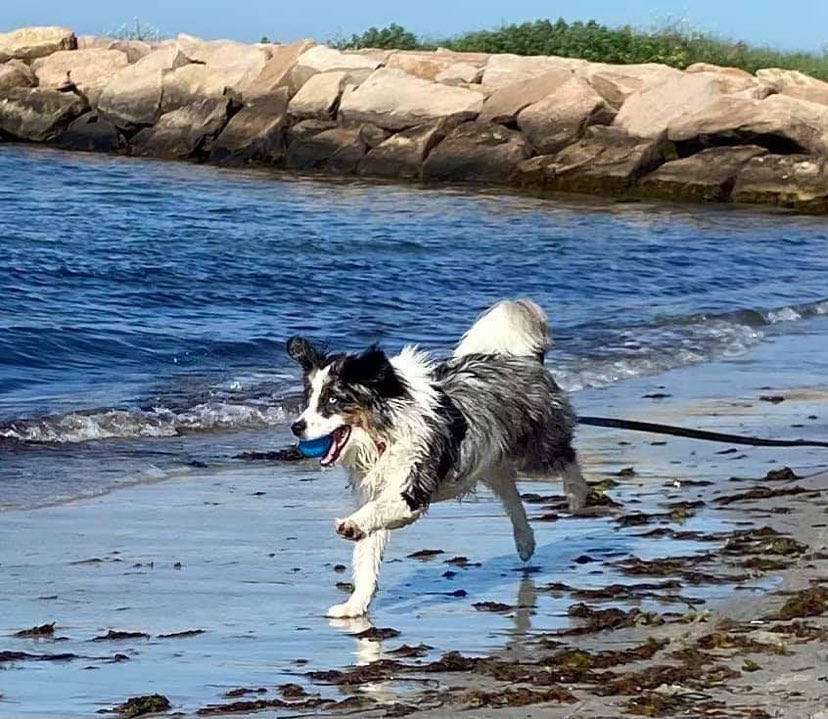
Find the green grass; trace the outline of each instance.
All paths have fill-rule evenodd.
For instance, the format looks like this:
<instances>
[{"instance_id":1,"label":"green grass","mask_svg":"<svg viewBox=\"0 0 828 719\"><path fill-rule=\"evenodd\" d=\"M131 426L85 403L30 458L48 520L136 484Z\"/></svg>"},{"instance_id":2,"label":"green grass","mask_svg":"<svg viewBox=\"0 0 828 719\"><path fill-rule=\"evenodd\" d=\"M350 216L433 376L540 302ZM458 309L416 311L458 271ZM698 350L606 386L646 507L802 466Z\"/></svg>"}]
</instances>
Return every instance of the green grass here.
<instances>
[{"instance_id":1,"label":"green grass","mask_svg":"<svg viewBox=\"0 0 828 719\"><path fill-rule=\"evenodd\" d=\"M683 69L694 63L701 62L742 68L752 73L761 68L776 67L798 70L814 77L828 81L828 53L788 52L728 40L674 24L652 31L644 31L630 27L611 28L593 21L568 23L561 19L555 22L544 20L502 26L496 29L470 32L446 39L432 40L420 38L396 23L380 29L373 27L359 35L334 40L332 44L341 49L379 48L414 50L431 50L442 47L458 51L496 53L511 53L521 55L553 55L585 59L590 61L622 64L656 62Z\"/></svg>"}]
</instances>

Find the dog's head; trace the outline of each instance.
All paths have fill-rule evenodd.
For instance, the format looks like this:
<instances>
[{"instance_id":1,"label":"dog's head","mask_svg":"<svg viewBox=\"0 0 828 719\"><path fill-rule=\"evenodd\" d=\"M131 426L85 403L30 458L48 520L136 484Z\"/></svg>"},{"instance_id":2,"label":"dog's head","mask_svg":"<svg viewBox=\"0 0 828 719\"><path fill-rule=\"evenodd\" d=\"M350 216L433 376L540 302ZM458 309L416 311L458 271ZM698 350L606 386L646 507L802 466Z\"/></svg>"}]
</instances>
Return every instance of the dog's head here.
<instances>
[{"instance_id":1,"label":"dog's head","mask_svg":"<svg viewBox=\"0 0 828 719\"><path fill-rule=\"evenodd\" d=\"M386 354L374 345L360 354L341 354L329 355L301 337L292 337L287 344L287 354L302 367L305 393L305 409L290 429L301 440L311 440L330 435L333 440L330 450L321 461L322 466L332 466L343 453L353 436L361 443L370 440L381 453L391 420L388 401L403 399L409 394L405 383L395 371Z\"/></svg>"}]
</instances>

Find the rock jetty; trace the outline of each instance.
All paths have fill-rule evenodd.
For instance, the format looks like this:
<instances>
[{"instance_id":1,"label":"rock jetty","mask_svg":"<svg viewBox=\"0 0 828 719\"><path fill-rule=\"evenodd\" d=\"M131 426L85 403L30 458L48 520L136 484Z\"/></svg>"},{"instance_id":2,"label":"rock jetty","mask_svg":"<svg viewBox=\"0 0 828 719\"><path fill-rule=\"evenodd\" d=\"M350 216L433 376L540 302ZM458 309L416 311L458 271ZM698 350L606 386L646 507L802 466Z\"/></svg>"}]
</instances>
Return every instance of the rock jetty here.
<instances>
[{"instance_id":1,"label":"rock jetty","mask_svg":"<svg viewBox=\"0 0 828 719\"><path fill-rule=\"evenodd\" d=\"M234 166L256 165L327 174L508 185L539 193L574 192L625 198L645 197L692 201L762 203L812 213L828 213L828 83L788 70L769 68L752 74L736 68L697 64L683 71L657 64L609 65L568 58L475 53L372 50L342 51L306 40L287 44L245 44L226 40L208 41L186 35L158 43L77 36L67 27L33 27L0 34L0 141L45 143L63 149L209 162Z\"/></svg>"}]
</instances>

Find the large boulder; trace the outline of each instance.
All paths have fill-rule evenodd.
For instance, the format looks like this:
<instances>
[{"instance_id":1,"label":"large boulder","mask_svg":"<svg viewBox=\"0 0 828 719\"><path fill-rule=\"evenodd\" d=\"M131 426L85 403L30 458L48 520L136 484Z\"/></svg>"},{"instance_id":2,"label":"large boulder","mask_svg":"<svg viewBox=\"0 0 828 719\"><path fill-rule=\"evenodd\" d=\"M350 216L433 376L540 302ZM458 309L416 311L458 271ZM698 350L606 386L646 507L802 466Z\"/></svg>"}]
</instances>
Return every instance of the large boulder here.
<instances>
[{"instance_id":1,"label":"large boulder","mask_svg":"<svg viewBox=\"0 0 828 719\"><path fill-rule=\"evenodd\" d=\"M478 120L482 122L494 122L510 124L515 121L519 112L526 107L543 99L548 96L575 76L569 68L559 67L533 78L507 85L496 90L485 100Z\"/></svg>"},{"instance_id":2,"label":"large boulder","mask_svg":"<svg viewBox=\"0 0 828 719\"><path fill-rule=\"evenodd\" d=\"M360 161L369 149L360 128L334 127L298 136L294 135L294 139L289 144L286 155L286 166L291 169L306 171L323 169L336 174L351 174L356 172Z\"/></svg>"},{"instance_id":3,"label":"large boulder","mask_svg":"<svg viewBox=\"0 0 828 719\"><path fill-rule=\"evenodd\" d=\"M496 89L534 78L554 70L564 69L576 74L588 64L585 60L550 56L521 56L509 54L496 54L489 57L482 76L481 83L491 88Z\"/></svg>"},{"instance_id":4,"label":"large boulder","mask_svg":"<svg viewBox=\"0 0 828 719\"><path fill-rule=\"evenodd\" d=\"M339 113L344 122L352 124L371 123L388 130L398 130L440 118L473 119L479 114L483 104L483 96L475 91L433 83L409 75L399 70L378 69L353 92L344 94L340 106Z\"/></svg>"},{"instance_id":5,"label":"large boulder","mask_svg":"<svg viewBox=\"0 0 828 719\"><path fill-rule=\"evenodd\" d=\"M776 68L757 70L756 76L761 80L774 86L783 94L796 98L819 104L828 105L828 83L794 70L787 70Z\"/></svg>"},{"instance_id":6,"label":"large boulder","mask_svg":"<svg viewBox=\"0 0 828 719\"><path fill-rule=\"evenodd\" d=\"M373 54L344 52L322 45L316 45L304 51L297 59L297 65L315 72L322 72L365 69L374 70L382 65L382 60Z\"/></svg>"},{"instance_id":7,"label":"large boulder","mask_svg":"<svg viewBox=\"0 0 828 719\"><path fill-rule=\"evenodd\" d=\"M178 50L188 61L205 66L216 80L239 94L243 94L259 76L270 58L269 45L251 45L228 40L206 41L182 33L177 39Z\"/></svg>"},{"instance_id":8,"label":"large boulder","mask_svg":"<svg viewBox=\"0 0 828 719\"><path fill-rule=\"evenodd\" d=\"M632 137L617 128L605 126L595 126L588 129L584 138L553 155L544 155L531 158L521 163L512 181L519 186L534 189L620 196L626 195L640 177L658 166L668 159L675 159L674 147L660 138L644 138Z\"/></svg>"},{"instance_id":9,"label":"large boulder","mask_svg":"<svg viewBox=\"0 0 828 719\"><path fill-rule=\"evenodd\" d=\"M234 93L228 83L225 75L204 64L198 63L193 63L162 71L162 93L160 105L160 110L162 114L191 104L201 99L210 98L220 98L231 93L238 98L238 93Z\"/></svg>"},{"instance_id":10,"label":"large boulder","mask_svg":"<svg viewBox=\"0 0 828 719\"><path fill-rule=\"evenodd\" d=\"M310 40L301 40L290 44L271 46L271 56L257 77L251 81L242 94L245 101L269 95L279 88L287 85L290 72L296 65L299 57L306 51L314 46L314 42Z\"/></svg>"},{"instance_id":11,"label":"large boulder","mask_svg":"<svg viewBox=\"0 0 828 719\"><path fill-rule=\"evenodd\" d=\"M678 79L683 74L678 69L655 63L620 65L597 63L590 63L580 69L580 75L617 111L632 94L641 92L650 87Z\"/></svg>"},{"instance_id":12,"label":"large boulder","mask_svg":"<svg viewBox=\"0 0 828 719\"><path fill-rule=\"evenodd\" d=\"M37 79L29 66L25 63L19 60L11 60L0 65L0 91L16 87L32 87L37 85Z\"/></svg>"},{"instance_id":13,"label":"large boulder","mask_svg":"<svg viewBox=\"0 0 828 719\"><path fill-rule=\"evenodd\" d=\"M150 43L138 40L118 40L110 43L106 49L117 50L125 54L129 63L133 64L147 55L154 49Z\"/></svg>"},{"instance_id":14,"label":"large boulder","mask_svg":"<svg viewBox=\"0 0 828 719\"><path fill-rule=\"evenodd\" d=\"M805 151L819 155L828 154L828 112L823 105L793 98L786 95L776 94L760 101L742 97L722 96L672 121L668 129L668 136L671 141L699 145L728 143L733 144L760 144L774 151L787 153Z\"/></svg>"},{"instance_id":15,"label":"large boulder","mask_svg":"<svg viewBox=\"0 0 828 719\"><path fill-rule=\"evenodd\" d=\"M678 77L661 82L634 93L627 98L614 120L614 125L632 136L654 138L660 136L672 121L694 112L700 107L708 104L722 95L719 83L713 77L697 74L682 74Z\"/></svg>"},{"instance_id":16,"label":"large boulder","mask_svg":"<svg viewBox=\"0 0 828 719\"><path fill-rule=\"evenodd\" d=\"M320 119L329 118L336 107L348 77L348 71L333 71L315 74L311 77L293 97L290 101L288 108L289 114L293 117L301 119L316 118Z\"/></svg>"},{"instance_id":17,"label":"large boulder","mask_svg":"<svg viewBox=\"0 0 828 719\"><path fill-rule=\"evenodd\" d=\"M817 158L805 155L774 155L770 154L753 158L743 167L736 180L731 199L737 202L770 204L802 211L821 213L828 213L828 169L825 158Z\"/></svg>"},{"instance_id":18,"label":"large boulder","mask_svg":"<svg viewBox=\"0 0 828 719\"><path fill-rule=\"evenodd\" d=\"M95 48L81 50L59 51L46 57L35 60L32 65L40 87L57 88L69 78L90 101L94 106L103 88L115 74L129 65L127 57L124 53L117 50Z\"/></svg>"},{"instance_id":19,"label":"large boulder","mask_svg":"<svg viewBox=\"0 0 828 719\"><path fill-rule=\"evenodd\" d=\"M476 53L435 52L413 51L396 51L390 55L386 64L387 68L402 70L408 74L425 80L442 82L451 80L445 84L456 84L461 81L466 82L474 82L476 77L482 74L482 70L488 59L488 55ZM458 80L460 76L471 79Z\"/></svg>"},{"instance_id":20,"label":"large boulder","mask_svg":"<svg viewBox=\"0 0 828 719\"><path fill-rule=\"evenodd\" d=\"M186 159L206 149L211 140L217 137L227 122L232 103L228 98L213 98L201 100L162 115L154 126L140 130L131 140L132 153L137 156L148 156L172 159Z\"/></svg>"},{"instance_id":21,"label":"large boulder","mask_svg":"<svg viewBox=\"0 0 828 719\"><path fill-rule=\"evenodd\" d=\"M6 33L0 33L0 62L5 62L11 59L31 60L49 55L54 52L62 50L72 50L77 48L77 39L71 29L63 27L47 26L45 27L33 27L23 28Z\"/></svg>"},{"instance_id":22,"label":"large boulder","mask_svg":"<svg viewBox=\"0 0 828 719\"><path fill-rule=\"evenodd\" d=\"M126 146L124 139L113 124L101 118L95 112L88 112L74 120L66 129L53 140L53 144L62 149L75 151L98 152L118 152L124 150Z\"/></svg>"},{"instance_id":23,"label":"large boulder","mask_svg":"<svg viewBox=\"0 0 828 719\"><path fill-rule=\"evenodd\" d=\"M455 86L461 86L479 83L482 76L482 68L466 62L460 62L451 65L437 74L434 81L444 84Z\"/></svg>"},{"instance_id":24,"label":"large boulder","mask_svg":"<svg viewBox=\"0 0 828 719\"><path fill-rule=\"evenodd\" d=\"M737 176L744 165L754 158L766 154L767 149L755 146L740 146L738 147L717 147L706 149L689 157L667 162L643 178L638 185L639 192L645 196L671 200L708 201L721 202L729 199Z\"/></svg>"},{"instance_id":25,"label":"large boulder","mask_svg":"<svg viewBox=\"0 0 828 719\"><path fill-rule=\"evenodd\" d=\"M254 163L273 164L283 160L285 145L284 139L288 99L287 88L279 88L270 95L251 100L237 113L230 120L211 146L210 160L224 164L239 165Z\"/></svg>"},{"instance_id":26,"label":"large boulder","mask_svg":"<svg viewBox=\"0 0 828 719\"><path fill-rule=\"evenodd\" d=\"M528 144L520 133L494 123L467 122L458 126L430 153L424 163L422 175L424 180L485 182L499 183L508 182L520 163L531 155Z\"/></svg>"},{"instance_id":27,"label":"large boulder","mask_svg":"<svg viewBox=\"0 0 828 719\"><path fill-rule=\"evenodd\" d=\"M67 127L71 121L90 109L85 99L74 94L39 88L25 88L17 87L0 92L0 133L22 140L41 142L52 139Z\"/></svg>"},{"instance_id":28,"label":"large boulder","mask_svg":"<svg viewBox=\"0 0 828 719\"><path fill-rule=\"evenodd\" d=\"M359 173L366 176L389 177L411 179L420 177L424 160L431 151L445 136L450 129L448 121L439 120L412 127L401 131L386 139L368 152L359 167Z\"/></svg>"},{"instance_id":29,"label":"large boulder","mask_svg":"<svg viewBox=\"0 0 828 719\"><path fill-rule=\"evenodd\" d=\"M541 100L521 110L517 117L517 125L525 135L534 149L541 154L552 154L581 137L589 125L605 125L611 123L615 113L606 101L582 78L572 78Z\"/></svg>"},{"instance_id":30,"label":"large boulder","mask_svg":"<svg viewBox=\"0 0 828 719\"><path fill-rule=\"evenodd\" d=\"M190 63L179 52L176 46L168 45L155 50L133 64L126 67L113 76L104 87L98 98L98 111L121 127L152 125L160 115L163 90L163 80L165 72Z\"/></svg>"}]
</instances>

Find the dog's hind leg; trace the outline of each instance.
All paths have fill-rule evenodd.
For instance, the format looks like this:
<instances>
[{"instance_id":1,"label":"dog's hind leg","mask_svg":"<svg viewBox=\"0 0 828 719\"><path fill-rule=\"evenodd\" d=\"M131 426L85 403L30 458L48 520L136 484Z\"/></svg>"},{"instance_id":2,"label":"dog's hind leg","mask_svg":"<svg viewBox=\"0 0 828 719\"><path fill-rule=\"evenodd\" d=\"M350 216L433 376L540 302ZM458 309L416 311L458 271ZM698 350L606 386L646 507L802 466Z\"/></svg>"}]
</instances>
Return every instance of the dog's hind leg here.
<instances>
[{"instance_id":1,"label":"dog's hind leg","mask_svg":"<svg viewBox=\"0 0 828 719\"><path fill-rule=\"evenodd\" d=\"M516 486L516 477L514 471L505 469L495 471L484 481L492 490L501 502L512 524L515 546L519 556L524 561L528 561L535 552L535 541L533 529L530 525L521 499Z\"/></svg>"},{"instance_id":2,"label":"dog's hind leg","mask_svg":"<svg viewBox=\"0 0 828 719\"><path fill-rule=\"evenodd\" d=\"M575 514L585 507L589 488L583 475L578 461L574 451L571 451L571 455L555 462L555 470L562 479L564 491L568 501L569 510Z\"/></svg>"},{"instance_id":3,"label":"dog's hind leg","mask_svg":"<svg viewBox=\"0 0 828 719\"><path fill-rule=\"evenodd\" d=\"M328 617L336 618L357 617L365 615L378 586L378 578L384 550L388 542L389 536L389 530L378 530L356 542L353 553L352 565L354 590L347 602L331 606L327 613Z\"/></svg>"}]
</instances>

